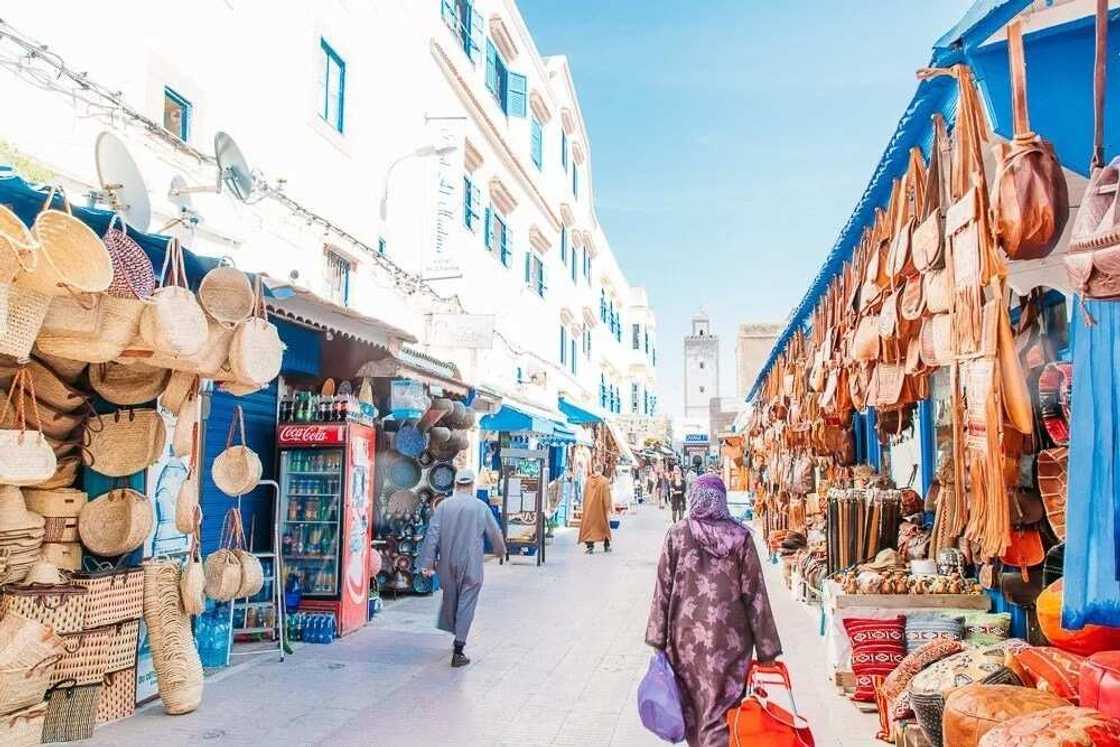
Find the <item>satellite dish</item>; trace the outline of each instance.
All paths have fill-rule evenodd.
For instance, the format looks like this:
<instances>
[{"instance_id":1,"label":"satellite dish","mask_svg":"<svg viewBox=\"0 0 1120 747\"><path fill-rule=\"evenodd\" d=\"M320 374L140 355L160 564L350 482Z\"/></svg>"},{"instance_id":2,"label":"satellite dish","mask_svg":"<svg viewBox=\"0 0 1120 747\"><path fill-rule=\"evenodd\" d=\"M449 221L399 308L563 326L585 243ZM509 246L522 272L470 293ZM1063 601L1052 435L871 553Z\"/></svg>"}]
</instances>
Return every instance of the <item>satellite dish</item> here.
<instances>
[{"instance_id":1,"label":"satellite dish","mask_svg":"<svg viewBox=\"0 0 1120 747\"><path fill-rule=\"evenodd\" d=\"M95 162L102 191L93 195L95 202L107 203L113 211L122 214L128 225L142 232L148 230L151 218L151 209L147 189L139 170L123 142L111 132L101 132L98 137L95 146Z\"/></svg>"},{"instance_id":2,"label":"satellite dish","mask_svg":"<svg viewBox=\"0 0 1120 747\"><path fill-rule=\"evenodd\" d=\"M219 191L223 182L240 201L247 201L253 192L254 184L254 178L251 170L239 147L230 135L224 132L218 132L214 139L215 154L219 167Z\"/></svg>"},{"instance_id":3,"label":"satellite dish","mask_svg":"<svg viewBox=\"0 0 1120 747\"><path fill-rule=\"evenodd\" d=\"M202 223L202 217L194 207L193 202L186 178L178 174L172 177L168 193L168 200L179 209L179 216L172 224L179 222L188 226L196 226Z\"/></svg>"}]
</instances>

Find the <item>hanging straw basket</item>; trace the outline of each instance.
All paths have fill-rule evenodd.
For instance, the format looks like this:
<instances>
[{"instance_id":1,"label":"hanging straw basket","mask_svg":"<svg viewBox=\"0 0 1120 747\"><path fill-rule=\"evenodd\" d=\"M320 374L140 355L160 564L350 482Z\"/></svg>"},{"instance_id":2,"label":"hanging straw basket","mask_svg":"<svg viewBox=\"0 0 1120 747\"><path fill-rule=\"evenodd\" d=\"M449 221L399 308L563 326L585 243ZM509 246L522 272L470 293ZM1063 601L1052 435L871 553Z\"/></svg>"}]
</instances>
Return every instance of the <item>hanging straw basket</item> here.
<instances>
[{"instance_id":1,"label":"hanging straw basket","mask_svg":"<svg viewBox=\"0 0 1120 747\"><path fill-rule=\"evenodd\" d=\"M0 422L5 419L9 410L14 407L16 415L16 427L12 429L0 429L0 484L19 486L34 485L46 480L53 476L57 467L57 459L47 439L40 431L27 430L28 414L26 404L30 402L32 411L30 415L34 419L37 406L33 380L28 370L24 369L16 373L3 406L0 410ZM29 391L30 399L25 396Z\"/></svg>"},{"instance_id":2,"label":"hanging straw basket","mask_svg":"<svg viewBox=\"0 0 1120 747\"><path fill-rule=\"evenodd\" d=\"M28 509L45 517L58 518L76 518L88 501L88 495L83 491L71 488L48 489L34 488L27 488L22 491L24 499Z\"/></svg>"},{"instance_id":3,"label":"hanging straw basket","mask_svg":"<svg viewBox=\"0 0 1120 747\"><path fill-rule=\"evenodd\" d=\"M128 406L144 404L158 398L165 388L170 376L168 370L140 363L129 364L111 363L99 363L91 367L89 371L90 386L102 397L115 404Z\"/></svg>"},{"instance_id":4,"label":"hanging straw basket","mask_svg":"<svg viewBox=\"0 0 1120 747\"><path fill-rule=\"evenodd\" d=\"M233 551L237 557L240 567L240 585L236 594L236 598L248 598L257 594L263 587L264 572L259 559L246 549L246 541L243 524L240 512L237 508L231 508L230 515L233 536L230 541Z\"/></svg>"},{"instance_id":5,"label":"hanging straw basket","mask_svg":"<svg viewBox=\"0 0 1120 747\"><path fill-rule=\"evenodd\" d=\"M93 330L89 332L67 329L46 328L47 323L62 314L77 314L82 308L71 299L55 299L37 343L37 348L47 354L94 363L106 363L121 356L138 334L140 320L146 302L107 295L98 295L93 310L83 312L95 322Z\"/></svg>"},{"instance_id":6,"label":"hanging straw basket","mask_svg":"<svg viewBox=\"0 0 1120 747\"><path fill-rule=\"evenodd\" d=\"M207 319L207 332L205 344L194 354L186 355L178 355L162 353L154 353L145 361L150 365L169 369L173 371L199 375L203 378L217 379L222 377L224 368L227 364L230 345L235 333L233 329L226 327L212 319Z\"/></svg>"},{"instance_id":7,"label":"hanging straw basket","mask_svg":"<svg viewBox=\"0 0 1120 747\"><path fill-rule=\"evenodd\" d=\"M235 331L229 347L229 365L235 381L240 384L262 387L272 381L280 372L284 347L275 325L268 322L263 293L263 285L259 275L256 284L252 317L240 324Z\"/></svg>"},{"instance_id":8,"label":"hanging straw basket","mask_svg":"<svg viewBox=\"0 0 1120 747\"><path fill-rule=\"evenodd\" d=\"M200 543L196 533L192 539L192 549L182 568L179 586L179 590L183 607L188 615L201 615L205 610L205 598L206 576L200 553Z\"/></svg>"},{"instance_id":9,"label":"hanging straw basket","mask_svg":"<svg viewBox=\"0 0 1120 747\"><path fill-rule=\"evenodd\" d=\"M127 235L127 225L118 212L112 219L103 240L111 259L113 274L112 282L106 292L110 296L123 299L142 300L148 299L154 292L156 283L154 269L147 254L137 242Z\"/></svg>"},{"instance_id":10,"label":"hanging straw basket","mask_svg":"<svg viewBox=\"0 0 1120 747\"><path fill-rule=\"evenodd\" d=\"M206 343L208 330L206 317L195 296L189 289L181 248L177 239L171 238L168 243L164 266L160 274L161 287L152 294L151 303L145 308L140 325L140 337L147 348L158 354L178 356L192 356L199 352Z\"/></svg>"},{"instance_id":11,"label":"hanging straw basket","mask_svg":"<svg viewBox=\"0 0 1120 747\"><path fill-rule=\"evenodd\" d=\"M45 718L48 706L46 702L41 702L36 704L0 717L0 743L8 747L32 747L41 744Z\"/></svg>"},{"instance_id":12,"label":"hanging straw basket","mask_svg":"<svg viewBox=\"0 0 1120 747\"><path fill-rule=\"evenodd\" d=\"M50 298L46 295L34 289L8 283L0 283L0 354L8 355L20 360L28 357L48 311Z\"/></svg>"},{"instance_id":13,"label":"hanging straw basket","mask_svg":"<svg viewBox=\"0 0 1120 747\"><path fill-rule=\"evenodd\" d=\"M42 351L37 347L33 351L33 355L67 384L75 385L87 368L87 362L49 354Z\"/></svg>"},{"instance_id":14,"label":"hanging straw basket","mask_svg":"<svg viewBox=\"0 0 1120 747\"><path fill-rule=\"evenodd\" d=\"M36 219L31 231L39 246L37 267L16 279L16 284L49 296L64 296L74 293L101 293L109 287L113 274L111 258L103 242L89 227L73 216L67 197L62 193L64 211L50 208L56 189L52 187L43 209Z\"/></svg>"},{"instance_id":15,"label":"hanging straw basket","mask_svg":"<svg viewBox=\"0 0 1120 747\"><path fill-rule=\"evenodd\" d=\"M212 478L216 486L229 496L234 497L246 494L256 488L260 481L263 469L258 455L245 444L244 418L242 408L238 405L227 435L227 447L214 460L212 466ZM234 445L235 428L239 431L241 444Z\"/></svg>"},{"instance_id":16,"label":"hanging straw basket","mask_svg":"<svg viewBox=\"0 0 1120 747\"><path fill-rule=\"evenodd\" d=\"M205 592L208 597L220 602L228 602L237 597L237 593L241 587L241 568L239 559L234 551L229 549L220 549L207 556L204 569L205 577Z\"/></svg>"},{"instance_id":17,"label":"hanging straw basket","mask_svg":"<svg viewBox=\"0 0 1120 747\"><path fill-rule=\"evenodd\" d=\"M33 484L35 488L43 490L50 490L69 487L75 484L81 461L80 457L75 454L57 459L57 464L54 474L45 480Z\"/></svg>"},{"instance_id":18,"label":"hanging straw basket","mask_svg":"<svg viewBox=\"0 0 1120 747\"><path fill-rule=\"evenodd\" d=\"M4 205L0 205L0 283L9 283L22 274L34 269L37 263L37 244L30 230L11 209Z\"/></svg>"},{"instance_id":19,"label":"hanging straw basket","mask_svg":"<svg viewBox=\"0 0 1120 747\"><path fill-rule=\"evenodd\" d=\"M26 366L33 380L38 400L61 412L72 412L83 406L87 401L86 395L74 387L42 362L32 359ZM8 387L21 366L0 364L0 386Z\"/></svg>"},{"instance_id":20,"label":"hanging straw basket","mask_svg":"<svg viewBox=\"0 0 1120 747\"><path fill-rule=\"evenodd\" d=\"M175 415L179 414L184 404L195 398L198 392L199 384L199 375L188 372L175 371L171 375L165 388L160 397L160 404Z\"/></svg>"},{"instance_id":21,"label":"hanging straw basket","mask_svg":"<svg viewBox=\"0 0 1120 747\"><path fill-rule=\"evenodd\" d=\"M187 478L181 483L176 499L175 512L175 527L184 534L193 534L201 520L201 512L199 504L200 492L199 477L200 473L198 467L199 458L198 449L193 449L187 466L188 470Z\"/></svg>"},{"instance_id":22,"label":"hanging straw basket","mask_svg":"<svg viewBox=\"0 0 1120 747\"><path fill-rule=\"evenodd\" d=\"M38 403L37 408L31 400L29 393L25 391L24 395L26 411L30 414L29 419L34 419L34 423L47 436L57 439L64 439L85 420L85 413L73 413L59 412L43 403ZM0 420L0 429L15 429L19 427L18 414L18 407L12 407ZM0 399L6 398L7 393L0 389Z\"/></svg>"},{"instance_id":23,"label":"hanging straw basket","mask_svg":"<svg viewBox=\"0 0 1120 747\"><path fill-rule=\"evenodd\" d=\"M144 615L154 667L157 675L159 693L168 714L184 714L195 710L201 703L203 688L203 671L197 650L194 645L189 617L181 606L178 586L179 578L179 566L178 562L153 560L144 562Z\"/></svg>"},{"instance_id":24,"label":"hanging straw basket","mask_svg":"<svg viewBox=\"0 0 1120 747\"><path fill-rule=\"evenodd\" d=\"M160 458L166 444L166 426L163 418L157 411L149 409L118 410L110 416L102 415L91 419L86 423L85 437L88 445L82 452L84 464L102 474L111 477L125 477L147 468Z\"/></svg>"},{"instance_id":25,"label":"hanging straw basket","mask_svg":"<svg viewBox=\"0 0 1120 747\"><path fill-rule=\"evenodd\" d=\"M209 271L203 278L199 286L198 299L203 308L212 319L231 328L246 320L253 313L255 301L254 291L247 274L230 265L220 265Z\"/></svg>"},{"instance_id":26,"label":"hanging straw basket","mask_svg":"<svg viewBox=\"0 0 1120 747\"><path fill-rule=\"evenodd\" d=\"M120 488L110 491L87 504L82 510L79 517L79 531L82 543L95 554L103 556L117 556L132 552L143 544L153 527L154 515L151 502L145 495L128 488Z\"/></svg>"},{"instance_id":27,"label":"hanging straw basket","mask_svg":"<svg viewBox=\"0 0 1120 747\"><path fill-rule=\"evenodd\" d=\"M190 404L181 410L175 424L172 439L172 453L176 456L182 458L189 457L195 450L198 438L200 411L200 403L199 399L193 399Z\"/></svg>"}]
</instances>

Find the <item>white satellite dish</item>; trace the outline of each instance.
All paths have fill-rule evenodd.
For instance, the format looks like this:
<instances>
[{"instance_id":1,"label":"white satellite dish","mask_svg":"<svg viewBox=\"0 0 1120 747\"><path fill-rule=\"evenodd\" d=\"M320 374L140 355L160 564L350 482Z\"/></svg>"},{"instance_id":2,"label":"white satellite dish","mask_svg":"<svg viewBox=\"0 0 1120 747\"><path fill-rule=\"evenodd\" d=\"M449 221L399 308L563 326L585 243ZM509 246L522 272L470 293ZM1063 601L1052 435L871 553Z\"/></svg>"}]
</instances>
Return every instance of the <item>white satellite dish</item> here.
<instances>
[{"instance_id":1,"label":"white satellite dish","mask_svg":"<svg viewBox=\"0 0 1120 747\"><path fill-rule=\"evenodd\" d=\"M101 191L92 194L95 203L105 203L114 211L122 215L129 226L141 232L148 231L151 218L151 208L147 189L139 169L122 141L112 133L102 132L97 138L95 146L95 160Z\"/></svg>"},{"instance_id":2,"label":"white satellite dish","mask_svg":"<svg viewBox=\"0 0 1120 747\"><path fill-rule=\"evenodd\" d=\"M186 178L178 173L172 177L168 193L168 200L177 207L179 212L178 221L189 226L196 226L202 222L202 217L194 207L193 200L190 193L187 189L188 185Z\"/></svg>"},{"instance_id":3,"label":"white satellite dish","mask_svg":"<svg viewBox=\"0 0 1120 747\"><path fill-rule=\"evenodd\" d=\"M250 167L233 138L225 132L217 132L214 139L215 158L218 164L218 169L215 184L206 186L187 186L184 180L173 180L169 196L171 200L183 208L178 200L193 193L221 193L224 187L229 189L240 201L248 201L253 192L256 180Z\"/></svg>"}]
</instances>

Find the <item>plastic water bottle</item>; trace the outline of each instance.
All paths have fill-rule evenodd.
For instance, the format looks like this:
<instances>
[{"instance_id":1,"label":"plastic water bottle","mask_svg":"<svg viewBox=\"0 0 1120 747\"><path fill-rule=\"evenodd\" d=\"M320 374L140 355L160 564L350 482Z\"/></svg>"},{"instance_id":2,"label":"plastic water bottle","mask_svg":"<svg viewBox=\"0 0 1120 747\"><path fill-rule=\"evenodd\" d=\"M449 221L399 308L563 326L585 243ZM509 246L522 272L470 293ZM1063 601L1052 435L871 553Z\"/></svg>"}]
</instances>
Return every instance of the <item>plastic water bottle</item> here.
<instances>
[{"instance_id":1,"label":"plastic water bottle","mask_svg":"<svg viewBox=\"0 0 1120 747\"><path fill-rule=\"evenodd\" d=\"M327 615L328 621L326 643L332 643L336 636L336 618L332 615Z\"/></svg>"}]
</instances>

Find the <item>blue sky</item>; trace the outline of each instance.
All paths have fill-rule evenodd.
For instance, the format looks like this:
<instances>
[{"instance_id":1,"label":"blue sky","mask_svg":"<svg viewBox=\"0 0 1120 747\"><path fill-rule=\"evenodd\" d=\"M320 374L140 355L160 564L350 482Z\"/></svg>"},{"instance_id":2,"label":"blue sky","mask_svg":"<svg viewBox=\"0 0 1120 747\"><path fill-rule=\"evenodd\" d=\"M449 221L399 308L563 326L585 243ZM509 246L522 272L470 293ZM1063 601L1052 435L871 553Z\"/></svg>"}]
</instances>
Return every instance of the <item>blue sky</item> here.
<instances>
[{"instance_id":1,"label":"blue sky","mask_svg":"<svg viewBox=\"0 0 1120 747\"><path fill-rule=\"evenodd\" d=\"M832 2L801 0L605 0L577 3L568 0L518 0L541 54L567 54L589 132L598 217L629 279L648 288L658 319L658 368L661 412L677 416L682 409L683 342L690 316L703 304L721 338L721 396L735 395L734 340L739 321L783 321L801 297L858 200L916 86L915 70L928 62L932 43L962 16L973 0L839 0Z\"/></svg>"}]
</instances>

